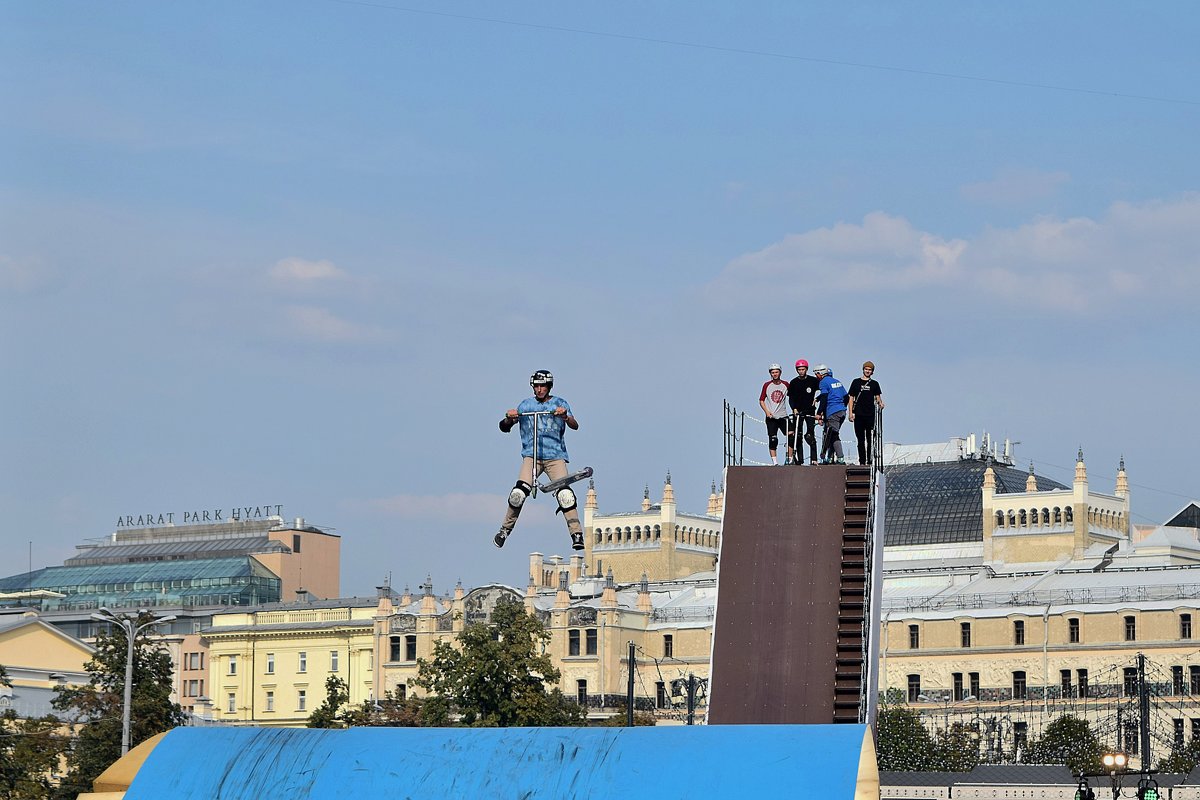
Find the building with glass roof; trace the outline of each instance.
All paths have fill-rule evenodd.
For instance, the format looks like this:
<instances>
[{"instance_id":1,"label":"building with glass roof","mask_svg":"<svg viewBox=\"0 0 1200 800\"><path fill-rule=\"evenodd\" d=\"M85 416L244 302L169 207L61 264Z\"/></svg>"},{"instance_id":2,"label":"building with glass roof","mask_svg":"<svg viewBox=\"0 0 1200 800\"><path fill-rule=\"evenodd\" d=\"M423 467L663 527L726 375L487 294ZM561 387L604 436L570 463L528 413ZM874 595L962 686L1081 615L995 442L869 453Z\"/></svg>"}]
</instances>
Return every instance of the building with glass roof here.
<instances>
[{"instance_id":1,"label":"building with glass roof","mask_svg":"<svg viewBox=\"0 0 1200 800\"><path fill-rule=\"evenodd\" d=\"M77 545L77 553L60 564L0 578L0 615L36 612L40 618L69 635L85 640L93 638L98 624L91 616L104 607L118 614L145 609L176 619L160 628L176 665L177 697L189 710L206 690L207 652L198 635L216 611L299 599L337 597L340 589L340 537L306 524L302 517L287 523L280 515L246 513L216 522L136 527L143 518L125 518L113 534ZM145 519L161 524L163 514Z\"/></svg>"}]
</instances>

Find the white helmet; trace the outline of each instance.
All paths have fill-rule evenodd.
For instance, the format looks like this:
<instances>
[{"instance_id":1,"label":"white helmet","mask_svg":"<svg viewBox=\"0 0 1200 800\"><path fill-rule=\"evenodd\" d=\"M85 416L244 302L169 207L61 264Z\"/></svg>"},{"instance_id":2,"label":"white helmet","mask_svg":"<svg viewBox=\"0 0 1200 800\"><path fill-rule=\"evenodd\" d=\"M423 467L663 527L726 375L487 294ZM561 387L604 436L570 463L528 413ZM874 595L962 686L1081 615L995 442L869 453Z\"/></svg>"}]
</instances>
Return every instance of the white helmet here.
<instances>
[{"instance_id":1,"label":"white helmet","mask_svg":"<svg viewBox=\"0 0 1200 800\"><path fill-rule=\"evenodd\" d=\"M781 365L777 363L773 363L768 367L768 372L777 370L782 371Z\"/></svg>"},{"instance_id":2,"label":"white helmet","mask_svg":"<svg viewBox=\"0 0 1200 800\"><path fill-rule=\"evenodd\" d=\"M814 371L814 374L821 375L828 374L830 371L829 367L824 364L818 364Z\"/></svg>"}]
</instances>

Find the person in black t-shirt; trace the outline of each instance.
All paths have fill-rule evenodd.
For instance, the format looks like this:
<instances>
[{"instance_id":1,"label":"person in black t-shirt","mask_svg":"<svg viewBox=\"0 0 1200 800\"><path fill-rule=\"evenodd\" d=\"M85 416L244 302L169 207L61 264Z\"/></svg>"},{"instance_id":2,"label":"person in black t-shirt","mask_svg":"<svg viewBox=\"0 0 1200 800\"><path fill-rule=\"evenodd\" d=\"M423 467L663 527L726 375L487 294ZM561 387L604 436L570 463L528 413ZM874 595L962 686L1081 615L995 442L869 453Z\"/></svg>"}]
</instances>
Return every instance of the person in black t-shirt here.
<instances>
[{"instance_id":1,"label":"person in black t-shirt","mask_svg":"<svg viewBox=\"0 0 1200 800\"><path fill-rule=\"evenodd\" d=\"M875 367L870 360L863 363L863 376L852 381L849 388L847 402L847 418L853 422L858 445L859 465L865 465L871 463L872 447L876 406L881 410L885 407L880 386L872 377Z\"/></svg>"},{"instance_id":2,"label":"person in black t-shirt","mask_svg":"<svg viewBox=\"0 0 1200 800\"><path fill-rule=\"evenodd\" d=\"M803 441L808 443L811 456L810 464L817 464L817 447L815 435L815 403L819 390L819 380L814 376L808 374L808 361L801 359L795 362L797 376L790 381L788 388L788 398L793 417L793 431L795 447L795 461L797 465L804 463L803 452Z\"/></svg>"}]
</instances>

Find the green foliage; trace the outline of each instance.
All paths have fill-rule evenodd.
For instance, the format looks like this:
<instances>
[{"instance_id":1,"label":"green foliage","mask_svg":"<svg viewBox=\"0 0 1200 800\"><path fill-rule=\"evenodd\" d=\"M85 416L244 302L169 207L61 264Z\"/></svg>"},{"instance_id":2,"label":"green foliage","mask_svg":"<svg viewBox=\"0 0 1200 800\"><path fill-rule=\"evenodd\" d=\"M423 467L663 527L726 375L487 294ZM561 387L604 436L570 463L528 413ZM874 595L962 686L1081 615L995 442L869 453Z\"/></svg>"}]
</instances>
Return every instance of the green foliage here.
<instances>
[{"instance_id":1,"label":"green foliage","mask_svg":"<svg viewBox=\"0 0 1200 800\"><path fill-rule=\"evenodd\" d=\"M1102 757L1106 749L1092 731L1088 722L1073 716L1064 714L1046 726L1041 735L1030 742L1023 759L1024 763L1037 764L1061 764L1067 766L1074 773L1085 773L1092 774L1104 772Z\"/></svg>"},{"instance_id":2,"label":"green foliage","mask_svg":"<svg viewBox=\"0 0 1200 800\"><path fill-rule=\"evenodd\" d=\"M560 679L560 673L544 650L551 637L536 618L526 613L518 601L502 601L494 608L489 622L467 625L453 643L437 642L431 660L419 660L419 673L414 683L431 692L422 707L423 720L428 725L441 726L454 724L456 719L463 725L485 727L582 725L585 719L584 709L564 696L559 689L546 690Z\"/></svg>"},{"instance_id":3,"label":"green foliage","mask_svg":"<svg viewBox=\"0 0 1200 800\"><path fill-rule=\"evenodd\" d=\"M341 718L349 727L420 727L422 723L422 714L423 700L418 698L401 698L392 693L386 693L384 697L374 701L366 701L359 706L350 708L343 712Z\"/></svg>"},{"instance_id":4,"label":"green foliage","mask_svg":"<svg viewBox=\"0 0 1200 800\"><path fill-rule=\"evenodd\" d=\"M307 728L344 728L346 725L339 712L349 701L349 694L347 682L338 676L328 676L326 683L327 697L322 704L312 712L307 722Z\"/></svg>"},{"instance_id":5,"label":"green foliage","mask_svg":"<svg viewBox=\"0 0 1200 800\"><path fill-rule=\"evenodd\" d=\"M48 800L54 791L53 776L57 769L66 746L67 737L59 732L62 724L53 714L34 719L19 720L15 710L9 709L0 714L0 797L4 800ZM13 687L4 666L0 664L0 686Z\"/></svg>"},{"instance_id":6,"label":"green foliage","mask_svg":"<svg viewBox=\"0 0 1200 800\"><path fill-rule=\"evenodd\" d=\"M1162 758L1157 765L1157 771L1171 773L1187 773L1200 763L1200 739L1193 738L1181 747L1174 748L1169 756Z\"/></svg>"},{"instance_id":7,"label":"green foliage","mask_svg":"<svg viewBox=\"0 0 1200 800\"><path fill-rule=\"evenodd\" d=\"M127 640L125 630L114 625L111 630L99 632L95 641L96 651L85 667L90 674L89 683L83 686L58 688L52 704L58 710L75 710L79 724L78 734L67 759L68 771L63 788L74 787L61 796L73 797L79 786L89 786L100 773L120 757ZM131 748L157 734L185 723L187 717L179 705L171 701L172 683L172 662L163 644L151 641L144 630L134 639L134 662L131 701ZM150 620L150 616L144 612L137 620L139 625Z\"/></svg>"},{"instance_id":8,"label":"green foliage","mask_svg":"<svg viewBox=\"0 0 1200 800\"><path fill-rule=\"evenodd\" d=\"M948 729L939 729L933 736L932 769L936 771L955 772L968 772L980 763L979 734L974 726L960 722L953 722Z\"/></svg>"},{"instance_id":9,"label":"green foliage","mask_svg":"<svg viewBox=\"0 0 1200 800\"><path fill-rule=\"evenodd\" d=\"M934 770L937 758L935 745L930 735L922 723L919 715L905 704L901 693L893 689L885 696L879 706L876 723L878 764L879 768L885 770L912 771Z\"/></svg>"}]
</instances>

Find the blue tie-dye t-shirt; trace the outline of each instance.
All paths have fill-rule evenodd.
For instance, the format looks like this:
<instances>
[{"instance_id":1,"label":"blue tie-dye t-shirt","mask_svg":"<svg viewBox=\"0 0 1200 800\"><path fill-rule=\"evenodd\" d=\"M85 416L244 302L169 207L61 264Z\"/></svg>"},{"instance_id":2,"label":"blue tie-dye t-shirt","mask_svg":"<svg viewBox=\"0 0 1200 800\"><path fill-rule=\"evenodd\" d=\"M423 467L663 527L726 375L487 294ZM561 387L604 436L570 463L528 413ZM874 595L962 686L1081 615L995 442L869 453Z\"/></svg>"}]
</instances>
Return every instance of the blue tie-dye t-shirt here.
<instances>
[{"instance_id":1,"label":"blue tie-dye t-shirt","mask_svg":"<svg viewBox=\"0 0 1200 800\"><path fill-rule=\"evenodd\" d=\"M572 415L569 403L560 397L549 396L545 402L539 402L533 397L525 399L518 405L517 410L522 415L538 412L551 412L538 416L521 416L519 421L522 444L522 457L533 457L534 425L536 421L538 431L537 456L538 460L569 460L564 440L566 425L566 416ZM552 413L558 406L566 409L566 415L558 416Z\"/></svg>"}]
</instances>

